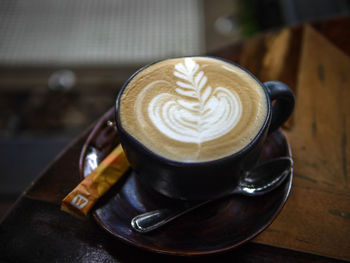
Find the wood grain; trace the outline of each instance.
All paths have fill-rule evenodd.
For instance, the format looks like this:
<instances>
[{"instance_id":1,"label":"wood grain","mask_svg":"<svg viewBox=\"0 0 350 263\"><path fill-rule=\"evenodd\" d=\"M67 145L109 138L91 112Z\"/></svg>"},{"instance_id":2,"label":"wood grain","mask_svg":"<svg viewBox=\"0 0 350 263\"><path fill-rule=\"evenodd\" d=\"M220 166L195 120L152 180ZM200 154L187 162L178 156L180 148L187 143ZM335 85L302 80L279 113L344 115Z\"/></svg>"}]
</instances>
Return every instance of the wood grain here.
<instances>
[{"instance_id":1,"label":"wood grain","mask_svg":"<svg viewBox=\"0 0 350 263\"><path fill-rule=\"evenodd\" d=\"M292 128L287 134L292 147L295 165L294 169L295 173L293 189L290 198L281 214L268 230L254 240L258 242L341 259L350 260L350 193L349 184L350 146L349 142L350 122L350 80L349 76L350 68L350 58L309 25L304 30L297 86L296 106L294 116L295 121Z\"/></svg>"},{"instance_id":2,"label":"wood grain","mask_svg":"<svg viewBox=\"0 0 350 263\"><path fill-rule=\"evenodd\" d=\"M298 123L291 134L295 147L298 147L298 158L302 159L300 172L308 173L311 178L343 188L349 189L349 183L348 174L350 161L349 150L350 144L347 142L350 130L350 114L349 110L350 96L350 80L349 76L350 70L350 58L310 27L307 27L304 36L304 44L300 71L298 83L298 96L295 117L298 121ZM303 145L308 147L304 150Z\"/></svg>"},{"instance_id":3,"label":"wood grain","mask_svg":"<svg viewBox=\"0 0 350 263\"><path fill-rule=\"evenodd\" d=\"M250 71L259 78L262 82L273 80L277 80L285 83L296 93L296 78L298 70L302 32L302 28L298 27L293 28L285 28L279 31L260 34L254 37L247 42L242 49L241 55L239 63ZM287 122L282 126L285 128L290 128L293 122L293 116L291 116Z\"/></svg>"}]
</instances>

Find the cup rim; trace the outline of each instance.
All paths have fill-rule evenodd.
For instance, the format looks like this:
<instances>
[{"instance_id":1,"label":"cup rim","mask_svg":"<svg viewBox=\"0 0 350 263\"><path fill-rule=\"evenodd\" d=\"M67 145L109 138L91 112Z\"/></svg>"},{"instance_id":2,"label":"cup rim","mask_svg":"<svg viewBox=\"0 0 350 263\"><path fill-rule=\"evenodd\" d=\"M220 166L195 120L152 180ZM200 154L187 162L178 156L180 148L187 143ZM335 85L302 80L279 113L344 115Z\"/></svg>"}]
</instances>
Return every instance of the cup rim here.
<instances>
[{"instance_id":1,"label":"cup rim","mask_svg":"<svg viewBox=\"0 0 350 263\"><path fill-rule=\"evenodd\" d=\"M183 167L183 166L190 167L194 167L199 166L219 163L233 160L241 156L250 151L259 140L263 133L267 129L271 119L272 110L271 100L269 96L269 93L266 87L256 76L246 69L240 65L230 60L215 56L203 55L195 55L191 56L171 57L164 59L160 59L145 65L140 68L129 77L124 83L122 87L119 91L116 98L115 103L115 117L117 129L119 133L124 135L135 144L148 154L160 160L165 163L171 164L172 166ZM170 159L162 156L154 152L148 148L140 142L130 134L122 127L119 116L119 111L120 99L126 87L135 76L142 71L147 68L157 63L168 60L172 59L187 58L197 58L207 58L219 60L237 67L244 71L256 81L262 88L264 92L266 98L267 104L267 116L264 122L259 131L253 139L244 147L240 150L232 154L216 159L207 161L191 162L183 162L175 160Z\"/></svg>"}]
</instances>

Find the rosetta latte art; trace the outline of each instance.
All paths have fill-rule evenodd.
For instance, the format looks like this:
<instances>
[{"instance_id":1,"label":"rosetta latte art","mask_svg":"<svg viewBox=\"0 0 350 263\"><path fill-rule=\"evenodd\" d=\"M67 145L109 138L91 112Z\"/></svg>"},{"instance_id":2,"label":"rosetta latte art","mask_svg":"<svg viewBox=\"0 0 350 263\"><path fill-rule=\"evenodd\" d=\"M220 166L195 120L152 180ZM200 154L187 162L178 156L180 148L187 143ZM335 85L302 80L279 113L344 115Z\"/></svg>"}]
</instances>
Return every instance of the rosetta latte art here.
<instances>
[{"instance_id":1,"label":"rosetta latte art","mask_svg":"<svg viewBox=\"0 0 350 263\"><path fill-rule=\"evenodd\" d=\"M177 79L175 90L176 94L164 93L159 94L152 99L148 106L148 111L149 117L156 128L165 135L177 141L200 144L200 143L212 140L222 136L232 130L240 119L242 111L241 101L235 92L224 87L218 87L214 88L208 85L208 79L203 71L201 71L199 66L192 58L185 58L183 63L177 63L175 66L174 74Z\"/></svg>"}]
</instances>

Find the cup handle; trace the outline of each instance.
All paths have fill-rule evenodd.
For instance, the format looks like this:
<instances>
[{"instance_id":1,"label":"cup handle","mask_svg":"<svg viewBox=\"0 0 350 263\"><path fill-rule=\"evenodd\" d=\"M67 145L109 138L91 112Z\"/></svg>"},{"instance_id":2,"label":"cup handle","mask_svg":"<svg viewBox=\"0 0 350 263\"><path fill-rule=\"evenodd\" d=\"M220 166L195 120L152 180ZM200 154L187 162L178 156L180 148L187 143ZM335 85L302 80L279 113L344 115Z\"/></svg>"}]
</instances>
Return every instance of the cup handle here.
<instances>
[{"instance_id":1,"label":"cup handle","mask_svg":"<svg viewBox=\"0 0 350 263\"><path fill-rule=\"evenodd\" d=\"M293 111L295 102L294 95L290 88L285 84L281 82L277 81L269 81L264 83L264 85L267 89L270 99L276 101L272 106L272 117L269 132L270 133L274 131L280 127L289 117Z\"/></svg>"}]
</instances>

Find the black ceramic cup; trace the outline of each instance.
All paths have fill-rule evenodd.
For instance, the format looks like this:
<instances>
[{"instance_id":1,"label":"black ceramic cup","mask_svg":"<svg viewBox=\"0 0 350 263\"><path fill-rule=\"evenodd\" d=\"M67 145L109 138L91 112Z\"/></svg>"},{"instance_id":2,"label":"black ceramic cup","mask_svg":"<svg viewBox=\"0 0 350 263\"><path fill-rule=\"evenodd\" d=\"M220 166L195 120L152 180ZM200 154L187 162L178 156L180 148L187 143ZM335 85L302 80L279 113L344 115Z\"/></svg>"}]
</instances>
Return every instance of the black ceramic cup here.
<instances>
[{"instance_id":1,"label":"black ceramic cup","mask_svg":"<svg viewBox=\"0 0 350 263\"><path fill-rule=\"evenodd\" d=\"M256 80L260 84L266 95L267 107L267 116L263 125L253 140L241 150L223 158L211 161L203 162L180 162L167 159L153 152L144 146L131 135L123 129L120 119L119 105L121 96L125 88L135 75L149 66L143 67L128 79L118 94L116 101L116 122L121 144L132 167L136 173L137 178L141 185L148 187L168 197L177 199L188 200L202 200L215 198L229 194L233 191L244 178L244 172L252 168L256 163L262 149L265 140L268 134L279 128L288 118L292 112L294 107L294 96L289 87L282 83L277 81L270 81L262 83L253 75L245 69L238 65L220 58L214 58L224 61L242 69Z\"/></svg>"}]
</instances>

